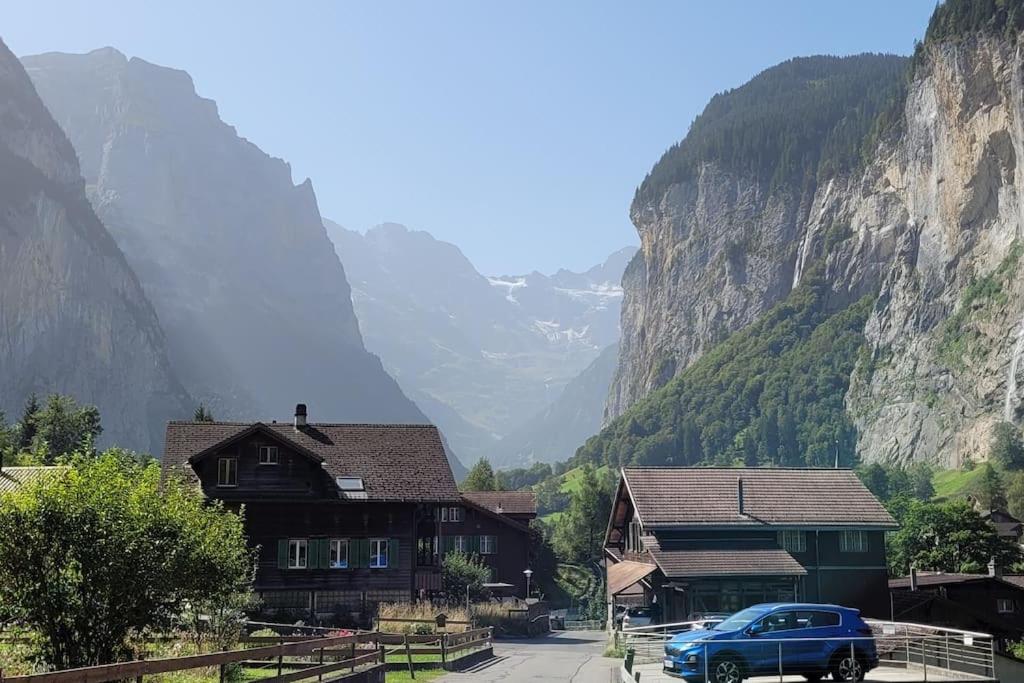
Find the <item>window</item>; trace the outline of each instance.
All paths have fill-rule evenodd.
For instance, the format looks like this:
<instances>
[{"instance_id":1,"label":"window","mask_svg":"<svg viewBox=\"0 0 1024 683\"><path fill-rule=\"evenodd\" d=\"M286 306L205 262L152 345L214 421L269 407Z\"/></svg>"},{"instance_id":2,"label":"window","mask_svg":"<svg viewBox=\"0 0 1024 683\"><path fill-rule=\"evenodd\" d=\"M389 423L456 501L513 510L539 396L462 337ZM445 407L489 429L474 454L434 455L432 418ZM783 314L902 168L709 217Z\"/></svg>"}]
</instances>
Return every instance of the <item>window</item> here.
<instances>
[{"instance_id":1,"label":"window","mask_svg":"<svg viewBox=\"0 0 1024 683\"><path fill-rule=\"evenodd\" d=\"M288 569L305 569L308 565L308 544L306 539L290 539L288 547Z\"/></svg>"},{"instance_id":2,"label":"window","mask_svg":"<svg viewBox=\"0 0 1024 683\"><path fill-rule=\"evenodd\" d=\"M480 537L480 552L484 555L491 555L496 553L496 536L492 535L485 535Z\"/></svg>"},{"instance_id":3,"label":"window","mask_svg":"<svg viewBox=\"0 0 1024 683\"><path fill-rule=\"evenodd\" d=\"M1014 599L1005 598L997 598L997 611L1001 614L1008 614L1013 613L1016 611Z\"/></svg>"},{"instance_id":4,"label":"window","mask_svg":"<svg viewBox=\"0 0 1024 683\"><path fill-rule=\"evenodd\" d=\"M794 552L799 553L806 552L807 549L805 532L796 530L785 530L779 532L779 543L782 548L790 552Z\"/></svg>"},{"instance_id":5,"label":"window","mask_svg":"<svg viewBox=\"0 0 1024 683\"><path fill-rule=\"evenodd\" d=\"M230 458L220 458L218 462L218 486L225 487L233 487L237 486L237 458L232 457Z\"/></svg>"},{"instance_id":6,"label":"window","mask_svg":"<svg viewBox=\"0 0 1024 683\"><path fill-rule=\"evenodd\" d=\"M349 541L346 539L332 539L330 542L329 567L333 569L347 569L349 565Z\"/></svg>"},{"instance_id":7,"label":"window","mask_svg":"<svg viewBox=\"0 0 1024 683\"><path fill-rule=\"evenodd\" d=\"M362 478L356 477L336 477L336 484L339 489L343 491L360 491L364 490L364 484Z\"/></svg>"},{"instance_id":8,"label":"window","mask_svg":"<svg viewBox=\"0 0 1024 683\"><path fill-rule=\"evenodd\" d=\"M797 621L799 628L817 628L839 626L841 621L839 613L820 611L797 611Z\"/></svg>"},{"instance_id":9,"label":"window","mask_svg":"<svg viewBox=\"0 0 1024 683\"><path fill-rule=\"evenodd\" d=\"M461 553L467 552L468 548L467 540L465 536L459 535L453 537L453 547L454 551Z\"/></svg>"},{"instance_id":10,"label":"window","mask_svg":"<svg viewBox=\"0 0 1024 683\"><path fill-rule=\"evenodd\" d=\"M864 531L858 530L842 531L840 535L840 552L861 553L868 551L868 540L867 535Z\"/></svg>"},{"instance_id":11,"label":"window","mask_svg":"<svg viewBox=\"0 0 1024 683\"><path fill-rule=\"evenodd\" d=\"M442 522L449 522L449 508L443 507L440 511L440 518Z\"/></svg>"},{"instance_id":12,"label":"window","mask_svg":"<svg viewBox=\"0 0 1024 683\"><path fill-rule=\"evenodd\" d=\"M389 565L389 545L387 539L371 539L370 544L370 568L387 568Z\"/></svg>"},{"instance_id":13,"label":"window","mask_svg":"<svg viewBox=\"0 0 1024 683\"><path fill-rule=\"evenodd\" d=\"M278 464L278 448L275 446L259 446L259 457L258 461L260 465L274 465Z\"/></svg>"},{"instance_id":14,"label":"window","mask_svg":"<svg viewBox=\"0 0 1024 683\"><path fill-rule=\"evenodd\" d=\"M451 507L449 513L449 521L454 522L459 522L463 521L463 512L462 508L458 507Z\"/></svg>"},{"instance_id":15,"label":"window","mask_svg":"<svg viewBox=\"0 0 1024 683\"><path fill-rule=\"evenodd\" d=\"M641 525L638 519L634 518L629 523L627 534L627 545L626 550L630 552L634 552L638 553L643 551L643 544L642 540L643 530Z\"/></svg>"},{"instance_id":16,"label":"window","mask_svg":"<svg viewBox=\"0 0 1024 683\"><path fill-rule=\"evenodd\" d=\"M792 630L798 628L797 613L790 611L771 614L762 619L761 624L764 632L769 633Z\"/></svg>"}]
</instances>

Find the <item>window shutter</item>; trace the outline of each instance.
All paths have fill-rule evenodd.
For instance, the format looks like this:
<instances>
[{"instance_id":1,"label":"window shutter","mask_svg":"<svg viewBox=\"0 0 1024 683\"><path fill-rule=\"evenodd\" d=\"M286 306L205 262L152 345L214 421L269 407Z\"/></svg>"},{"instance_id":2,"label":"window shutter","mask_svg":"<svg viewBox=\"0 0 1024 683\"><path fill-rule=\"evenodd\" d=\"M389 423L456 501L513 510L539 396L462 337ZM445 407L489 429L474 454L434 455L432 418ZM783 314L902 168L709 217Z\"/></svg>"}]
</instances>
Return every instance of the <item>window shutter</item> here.
<instances>
[{"instance_id":1,"label":"window shutter","mask_svg":"<svg viewBox=\"0 0 1024 683\"><path fill-rule=\"evenodd\" d=\"M354 541L356 550L356 557L355 566L361 568L365 568L369 566L369 543L368 539L358 539Z\"/></svg>"},{"instance_id":2,"label":"window shutter","mask_svg":"<svg viewBox=\"0 0 1024 683\"><path fill-rule=\"evenodd\" d=\"M469 537L468 541L468 545L469 553L474 554L479 554L480 550L480 536L474 535Z\"/></svg>"},{"instance_id":3,"label":"window shutter","mask_svg":"<svg viewBox=\"0 0 1024 683\"><path fill-rule=\"evenodd\" d=\"M443 551L445 555L449 554L453 551L454 547L454 536L446 536L443 540Z\"/></svg>"},{"instance_id":4,"label":"window shutter","mask_svg":"<svg viewBox=\"0 0 1024 683\"><path fill-rule=\"evenodd\" d=\"M288 569L288 563L289 543L287 539L280 539L278 542L278 569Z\"/></svg>"},{"instance_id":5,"label":"window shutter","mask_svg":"<svg viewBox=\"0 0 1024 683\"><path fill-rule=\"evenodd\" d=\"M400 566L399 543L399 538L390 538L388 544L388 569L397 568Z\"/></svg>"},{"instance_id":6,"label":"window shutter","mask_svg":"<svg viewBox=\"0 0 1024 683\"><path fill-rule=\"evenodd\" d=\"M330 566L330 540L325 538L320 540L320 551L319 555L320 559L319 566L323 569L328 569Z\"/></svg>"}]
</instances>

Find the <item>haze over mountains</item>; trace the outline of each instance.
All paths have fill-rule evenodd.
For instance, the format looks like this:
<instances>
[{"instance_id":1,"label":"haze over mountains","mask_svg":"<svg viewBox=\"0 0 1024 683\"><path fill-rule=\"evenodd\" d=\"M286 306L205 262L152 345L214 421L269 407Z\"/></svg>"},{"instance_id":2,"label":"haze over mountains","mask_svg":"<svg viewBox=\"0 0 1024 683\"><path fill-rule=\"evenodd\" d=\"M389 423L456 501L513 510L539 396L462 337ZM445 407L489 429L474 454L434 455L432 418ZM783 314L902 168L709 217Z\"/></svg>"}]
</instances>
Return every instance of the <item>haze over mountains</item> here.
<instances>
[{"instance_id":1,"label":"haze over mountains","mask_svg":"<svg viewBox=\"0 0 1024 683\"><path fill-rule=\"evenodd\" d=\"M389 371L448 436L459 453L469 461L485 456L500 465L535 459L567 458L600 421L600 408L591 410L590 431L569 430L578 440L573 444L563 439L543 452L524 451L499 441L560 399L563 388L617 339L622 270L636 249L624 248L582 274L562 270L550 276L541 274L486 276L479 273L456 246L397 224L383 224L361 234L326 220L327 228L348 273L357 315L368 348L380 355ZM608 379L595 389L604 398ZM553 434L536 435L546 440Z\"/></svg>"}]
</instances>

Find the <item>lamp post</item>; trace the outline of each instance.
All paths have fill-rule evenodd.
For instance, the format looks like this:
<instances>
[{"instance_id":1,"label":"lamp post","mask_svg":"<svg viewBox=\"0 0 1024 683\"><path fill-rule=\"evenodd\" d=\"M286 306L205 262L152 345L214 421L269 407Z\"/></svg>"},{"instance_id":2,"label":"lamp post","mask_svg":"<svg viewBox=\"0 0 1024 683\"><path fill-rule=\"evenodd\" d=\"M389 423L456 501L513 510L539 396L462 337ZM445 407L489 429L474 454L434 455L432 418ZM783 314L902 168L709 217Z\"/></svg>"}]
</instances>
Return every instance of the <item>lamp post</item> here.
<instances>
[{"instance_id":1,"label":"lamp post","mask_svg":"<svg viewBox=\"0 0 1024 683\"><path fill-rule=\"evenodd\" d=\"M526 599L528 600L530 593L530 581L533 571L529 568L524 570L524 574L526 578Z\"/></svg>"}]
</instances>

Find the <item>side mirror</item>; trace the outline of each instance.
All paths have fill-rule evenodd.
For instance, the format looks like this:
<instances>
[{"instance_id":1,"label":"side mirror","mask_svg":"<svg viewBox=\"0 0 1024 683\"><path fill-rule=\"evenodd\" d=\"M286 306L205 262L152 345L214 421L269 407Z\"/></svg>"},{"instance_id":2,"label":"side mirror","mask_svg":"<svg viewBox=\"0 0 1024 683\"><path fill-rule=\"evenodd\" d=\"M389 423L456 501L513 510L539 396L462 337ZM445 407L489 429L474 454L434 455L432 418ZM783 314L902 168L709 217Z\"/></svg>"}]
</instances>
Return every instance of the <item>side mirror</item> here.
<instances>
[{"instance_id":1,"label":"side mirror","mask_svg":"<svg viewBox=\"0 0 1024 683\"><path fill-rule=\"evenodd\" d=\"M755 637L765 632L765 628L763 624L755 623L747 628L746 633L749 636Z\"/></svg>"}]
</instances>

